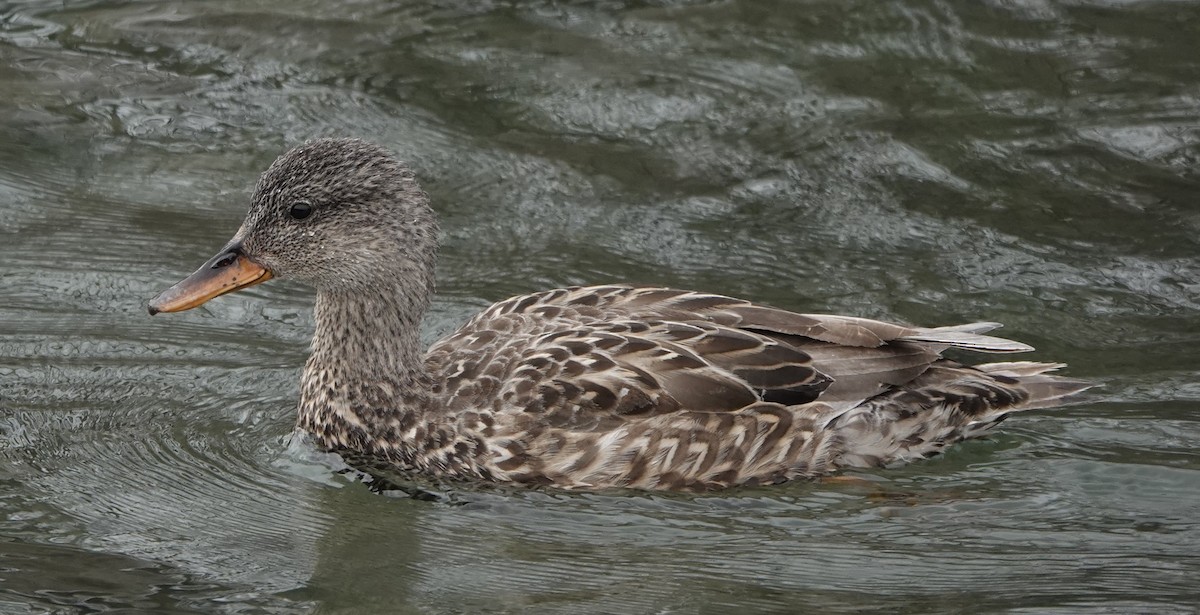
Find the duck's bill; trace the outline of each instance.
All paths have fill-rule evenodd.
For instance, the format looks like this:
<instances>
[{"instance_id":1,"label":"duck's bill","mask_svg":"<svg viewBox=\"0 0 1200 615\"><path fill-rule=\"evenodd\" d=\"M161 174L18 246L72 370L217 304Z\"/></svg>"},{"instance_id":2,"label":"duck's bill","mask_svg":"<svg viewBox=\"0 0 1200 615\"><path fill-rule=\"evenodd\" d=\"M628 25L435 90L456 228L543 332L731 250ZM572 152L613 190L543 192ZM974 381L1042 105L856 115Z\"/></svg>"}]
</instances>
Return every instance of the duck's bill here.
<instances>
[{"instance_id":1,"label":"duck's bill","mask_svg":"<svg viewBox=\"0 0 1200 615\"><path fill-rule=\"evenodd\" d=\"M266 281L272 278L271 272L261 265L251 260L241 253L240 246L231 245L211 259L191 275L164 291L149 303L148 309L151 316L160 312L178 312L196 307L216 297Z\"/></svg>"}]
</instances>

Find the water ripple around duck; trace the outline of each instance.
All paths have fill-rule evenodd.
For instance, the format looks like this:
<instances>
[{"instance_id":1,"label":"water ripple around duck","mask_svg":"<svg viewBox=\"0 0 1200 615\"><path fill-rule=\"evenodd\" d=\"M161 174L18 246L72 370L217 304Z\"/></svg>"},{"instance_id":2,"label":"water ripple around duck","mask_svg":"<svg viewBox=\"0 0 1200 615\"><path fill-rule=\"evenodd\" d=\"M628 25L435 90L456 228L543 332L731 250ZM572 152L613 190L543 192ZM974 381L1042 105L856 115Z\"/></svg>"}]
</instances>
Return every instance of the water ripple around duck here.
<instances>
[{"instance_id":1,"label":"water ripple around duck","mask_svg":"<svg viewBox=\"0 0 1200 615\"><path fill-rule=\"evenodd\" d=\"M1174 3L902 3L672 2L641 4L297 2L221 2L7 4L0 13L0 233L0 569L0 608L151 610L157 612L775 612L800 608L827 613L974 610L1005 612L1190 612L1199 516L1195 371L1197 319L1196 117L1194 12ZM372 137L412 161L442 216L444 246L427 342L495 299L544 287L623 280L718 290L790 308L937 323L997 319L1011 335L1105 386L1089 404L1012 419L998 436L909 467L854 475L856 480L696 497L622 493L572 494L464 490L441 504L374 495L289 434L311 320L309 291L284 282L264 285L170 318L145 316L145 300L205 260L233 233L256 175L283 147L315 135Z\"/></svg>"}]
</instances>

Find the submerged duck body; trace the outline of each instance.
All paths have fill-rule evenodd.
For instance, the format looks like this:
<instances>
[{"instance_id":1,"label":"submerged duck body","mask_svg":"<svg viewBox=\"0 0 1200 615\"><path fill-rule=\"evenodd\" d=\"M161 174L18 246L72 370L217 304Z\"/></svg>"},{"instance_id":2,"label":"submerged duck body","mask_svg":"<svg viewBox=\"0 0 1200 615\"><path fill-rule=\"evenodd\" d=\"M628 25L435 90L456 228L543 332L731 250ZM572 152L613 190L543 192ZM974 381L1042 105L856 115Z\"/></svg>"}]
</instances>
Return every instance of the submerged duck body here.
<instances>
[{"instance_id":1,"label":"submerged duck body","mask_svg":"<svg viewBox=\"0 0 1200 615\"><path fill-rule=\"evenodd\" d=\"M258 181L247 218L232 241L197 272L151 301L150 312L186 310L221 294L275 277L294 277L316 286L316 330L303 377L297 424L322 446L369 473L436 479L462 479L570 489L632 488L700 491L825 475L842 469L877 467L930 456L961 440L985 434L1012 412L1056 406L1088 387L1086 383L1050 375L1061 363L1007 362L965 366L940 356L948 348L994 353L1028 352L1027 345L987 335L996 322L923 329L846 316L794 313L720 295L662 288L615 285L569 288L516 297L495 304L423 353L417 331L432 294L437 229L434 215L410 171L382 148L354 139L323 139L301 145L277 159Z\"/></svg>"}]
</instances>

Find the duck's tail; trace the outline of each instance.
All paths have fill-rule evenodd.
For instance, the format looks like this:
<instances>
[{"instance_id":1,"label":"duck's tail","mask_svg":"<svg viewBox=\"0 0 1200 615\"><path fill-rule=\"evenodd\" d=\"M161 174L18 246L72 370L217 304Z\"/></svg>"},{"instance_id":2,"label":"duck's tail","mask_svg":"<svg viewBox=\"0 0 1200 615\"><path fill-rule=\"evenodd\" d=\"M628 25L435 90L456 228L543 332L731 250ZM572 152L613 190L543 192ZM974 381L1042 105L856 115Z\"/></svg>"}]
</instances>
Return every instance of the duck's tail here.
<instances>
[{"instance_id":1,"label":"duck's tail","mask_svg":"<svg viewBox=\"0 0 1200 615\"><path fill-rule=\"evenodd\" d=\"M1079 393L1091 387L1092 383L1048 375L1064 365L1055 363L1017 362L992 363L968 367L944 360L935 363L923 374L903 387L869 400L831 419L826 427L836 431L842 442L842 452L838 465L844 468L878 467L933 456L959 441L984 435L1013 412L1066 405L1076 400Z\"/></svg>"}]
</instances>

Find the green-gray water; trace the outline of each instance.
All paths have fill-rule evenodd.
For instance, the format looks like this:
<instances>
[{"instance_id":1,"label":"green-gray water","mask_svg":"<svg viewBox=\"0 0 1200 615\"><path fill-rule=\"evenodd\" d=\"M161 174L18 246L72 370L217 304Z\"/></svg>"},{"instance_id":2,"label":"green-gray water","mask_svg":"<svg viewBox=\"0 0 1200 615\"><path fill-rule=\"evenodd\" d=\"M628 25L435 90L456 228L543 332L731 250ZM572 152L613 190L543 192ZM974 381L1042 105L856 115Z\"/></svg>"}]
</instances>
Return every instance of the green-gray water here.
<instances>
[{"instance_id":1,"label":"green-gray water","mask_svg":"<svg viewBox=\"0 0 1200 615\"><path fill-rule=\"evenodd\" d=\"M1186 2L1000 0L961 2L735 1L561 4L548 2L104 2L0 2L0 613L89 612L214 613L1193 613L1200 594L1200 5ZM860 474L863 484L803 483L700 497L637 494L461 493L462 506L373 495L288 438L311 322L309 291L278 280L181 315L147 317L144 301L198 266L234 232L256 174L282 150L308 137L358 135L383 143L413 163L434 199L444 232L438 296L426 330L430 341L490 302L518 293L572 284L632 281L722 292L795 310L844 313L933 325L998 319L1006 335L1039 347L1031 358L1069 362L1068 374L1104 385L1088 404L1011 418L998 436L902 469Z\"/></svg>"}]
</instances>

